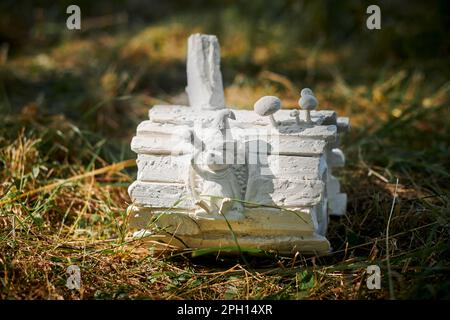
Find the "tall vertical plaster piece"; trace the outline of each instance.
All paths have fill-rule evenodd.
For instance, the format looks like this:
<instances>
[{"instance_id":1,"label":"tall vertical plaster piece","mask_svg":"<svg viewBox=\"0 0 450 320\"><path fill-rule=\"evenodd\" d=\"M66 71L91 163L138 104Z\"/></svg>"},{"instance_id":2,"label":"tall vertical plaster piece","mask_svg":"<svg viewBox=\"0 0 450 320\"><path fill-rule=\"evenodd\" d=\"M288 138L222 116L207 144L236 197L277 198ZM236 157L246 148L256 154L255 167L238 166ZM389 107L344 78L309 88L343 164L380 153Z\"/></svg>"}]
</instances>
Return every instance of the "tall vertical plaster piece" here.
<instances>
[{"instance_id":1,"label":"tall vertical plaster piece","mask_svg":"<svg viewBox=\"0 0 450 320\"><path fill-rule=\"evenodd\" d=\"M273 250L287 254L303 253L310 254L321 254L329 252L331 248L326 236L329 215L343 215L346 211L347 196L341 192L338 179L332 175L333 168L345 165L345 156L339 148L339 136L350 128L348 118L338 117L333 110L313 110L319 105L311 89L303 88L300 109L281 109L281 100L273 96L263 97L254 103L254 110L234 110L226 108L220 68L220 49L216 36L196 34L189 37L187 61L187 90L190 106L166 105L153 106L149 112L149 119L140 124L130 146L137 155L138 172L136 181L127 189L133 204L128 209L131 227L140 228L139 236L149 233L172 245L193 248L215 247L228 248L236 246Z\"/></svg>"}]
</instances>

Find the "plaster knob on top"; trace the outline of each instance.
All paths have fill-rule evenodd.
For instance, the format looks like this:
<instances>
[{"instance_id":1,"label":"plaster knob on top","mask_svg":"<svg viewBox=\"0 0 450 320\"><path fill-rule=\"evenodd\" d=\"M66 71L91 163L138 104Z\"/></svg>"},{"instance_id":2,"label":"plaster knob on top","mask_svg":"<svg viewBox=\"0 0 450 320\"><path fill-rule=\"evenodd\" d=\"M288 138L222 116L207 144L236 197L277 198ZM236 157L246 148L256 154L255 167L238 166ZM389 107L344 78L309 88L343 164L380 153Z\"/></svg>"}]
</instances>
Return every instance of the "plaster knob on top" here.
<instances>
[{"instance_id":1,"label":"plaster knob on top","mask_svg":"<svg viewBox=\"0 0 450 320\"><path fill-rule=\"evenodd\" d=\"M300 107L304 110L306 110L306 121L309 125L310 124L312 123L310 113L311 110L315 110L317 108L318 102L314 95L312 90L308 88L304 88L301 92L301 96L298 102Z\"/></svg>"},{"instance_id":2,"label":"plaster knob on top","mask_svg":"<svg viewBox=\"0 0 450 320\"><path fill-rule=\"evenodd\" d=\"M186 90L188 95L190 106L198 110L216 110L225 108L225 100L222 79L222 75L220 69L220 47L217 37L213 35L197 34L189 36L188 43L187 66L187 85Z\"/></svg>"},{"instance_id":3,"label":"plaster knob on top","mask_svg":"<svg viewBox=\"0 0 450 320\"><path fill-rule=\"evenodd\" d=\"M300 96L301 94L301 97L308 95L310 95L314 96L314 95L313 91L309 88L303 88L301 91Z\"/></svg>"},{"instance_id":4,"label":"plaster knob on top","mask_svg":"<svg viewBox=\"0 0 450 320\"><path fill-rule=\"evenodd\" d=\"M301 124L299 116L299 111L297 110L293 110L290 112L290 116L295 118L296 125L300 126Z\"/></svg>"},{"instance_id":5,"label":"plaster knob on top","mask_svg":"<svg viewBox=\"0 0 450 320\"><path fill-rule=\"evenodd\" d=\"M254 112L261 116L269 116L270 118L271 123L273 127L277 127L279 125L278 124L275 120L273 114L279 110L281 109L281 102L279 98L275 96L265 96L257 100L254 105Z\"/></svg>"}]
</instances>

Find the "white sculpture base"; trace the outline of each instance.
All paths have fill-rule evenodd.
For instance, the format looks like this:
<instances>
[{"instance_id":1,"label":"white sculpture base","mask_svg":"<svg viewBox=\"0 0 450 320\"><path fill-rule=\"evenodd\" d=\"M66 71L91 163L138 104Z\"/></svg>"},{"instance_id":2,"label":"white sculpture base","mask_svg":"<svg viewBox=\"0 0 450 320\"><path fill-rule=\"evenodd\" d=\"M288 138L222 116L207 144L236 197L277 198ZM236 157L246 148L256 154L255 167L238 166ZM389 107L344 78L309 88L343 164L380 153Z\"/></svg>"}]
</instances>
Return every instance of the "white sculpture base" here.
<instances>
[{"instance_id":1,"label":"white sculpture base","mask_svg":"<svg viewBox=\"0 0 450 320\"><path fill-rule=\"evenodd\" d=\"M227 218L229 226L223 216L204 217L191 213L168 213L148 210L130 206L131 226L138 229L147 230L153 228L153 233L167 234L165 242L183 248L221 248L226 249L237 248L237 242L240 248L254 248L271 251L275 251L285 254L292 254L298 251L304 253L317 254L329 253L330 247L328 240L323 236L314 233L313 220L308 212L280 212L275 210L271 212L252 209L244 211L245 218L237 220ZM157 218L158 222L151 222Z\"/></svg>"}]
</instances>

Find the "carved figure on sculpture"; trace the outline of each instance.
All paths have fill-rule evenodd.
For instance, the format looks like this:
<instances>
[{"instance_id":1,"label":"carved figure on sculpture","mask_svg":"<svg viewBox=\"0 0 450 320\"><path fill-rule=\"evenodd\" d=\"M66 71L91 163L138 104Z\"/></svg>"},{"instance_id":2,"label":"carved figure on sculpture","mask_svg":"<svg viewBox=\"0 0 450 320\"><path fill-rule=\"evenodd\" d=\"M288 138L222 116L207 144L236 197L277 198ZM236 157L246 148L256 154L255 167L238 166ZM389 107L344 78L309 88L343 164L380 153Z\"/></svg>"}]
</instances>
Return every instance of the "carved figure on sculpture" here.
<instances>
[{"instance_id":1,"label":"carved figure on sculpture","mask_svg":"<svg viewBox=\"0 0 450 320\"><path fill-rule=\"evenodd\" d=\"M205 147L205 151L194 147L191 159L188 185L196 205L200 207L206 214L224 214L228 218L237 219L242 218L243 206L239 201L241 198L241 189L237 178L234 173L232 164L227 163L229 153L226 147L234 145L234 141L227 140L227 134L229 128L228 119L236 119L234 113L230 110L223 110L218 112L216 117L212 123L208 136L207 142L202 141L201 145ZM197 182L197 176L202 180Z\"/></svg>"}]
</instances>

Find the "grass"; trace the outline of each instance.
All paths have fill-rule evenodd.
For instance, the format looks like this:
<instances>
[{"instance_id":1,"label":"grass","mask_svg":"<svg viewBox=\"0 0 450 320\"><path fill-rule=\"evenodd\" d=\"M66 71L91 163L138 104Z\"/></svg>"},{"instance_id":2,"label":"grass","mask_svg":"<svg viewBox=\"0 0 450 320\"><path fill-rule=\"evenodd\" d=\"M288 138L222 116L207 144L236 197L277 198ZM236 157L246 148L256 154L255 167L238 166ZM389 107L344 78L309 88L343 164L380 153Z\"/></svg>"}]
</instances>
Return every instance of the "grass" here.
<instances>
[{"instance_id":1,"label":"grass","mask_svg":"<svg viewBox=\"0 0 450 320\"><path fill-rule=\"evenodd\" d=\"M295 107L299 88L309 86L314 88L322 109L331 109L351 118L352 129L342 141L348 164L337 173L349 198L347 216L331 219L328 235L334 252L324 257L293 256L289 258L241 247L244 258L216 254L216 249L175 251L170 248L151 248L145 240L129 240L130 230L125 209L130 201L126 188L135 178L134 155L129 149L129 142L137 124L146 118L149 106L158 103L181 103L187 99L183 93L185 82L184 59L187 36L192 32L209 31L208 23L185 14L130 29L113 28L111 32L91 31L77 37L63 30L58 41L11 54L3 45L0 76L0 299L368 299L449 298L450 144L449 100L450 86L445 68L449 61L444 57L417 64L413 58L401 64L386 62L368 63L354 41L336 50L316 40L293 46L282 37L283 25L266 28L264 42L251 36L255 31L234 16L233 10L227 10L223 19L232 22L226 30L218 31L222 45L223 69L228 104L249 109L261 95L278 95L287 107ZM382 290L368 290L365 284L367 265L381 266ZM79 291L66 289L67 267L73 264L80 265L83 285Z\"/></svg>"}]
</instances>

